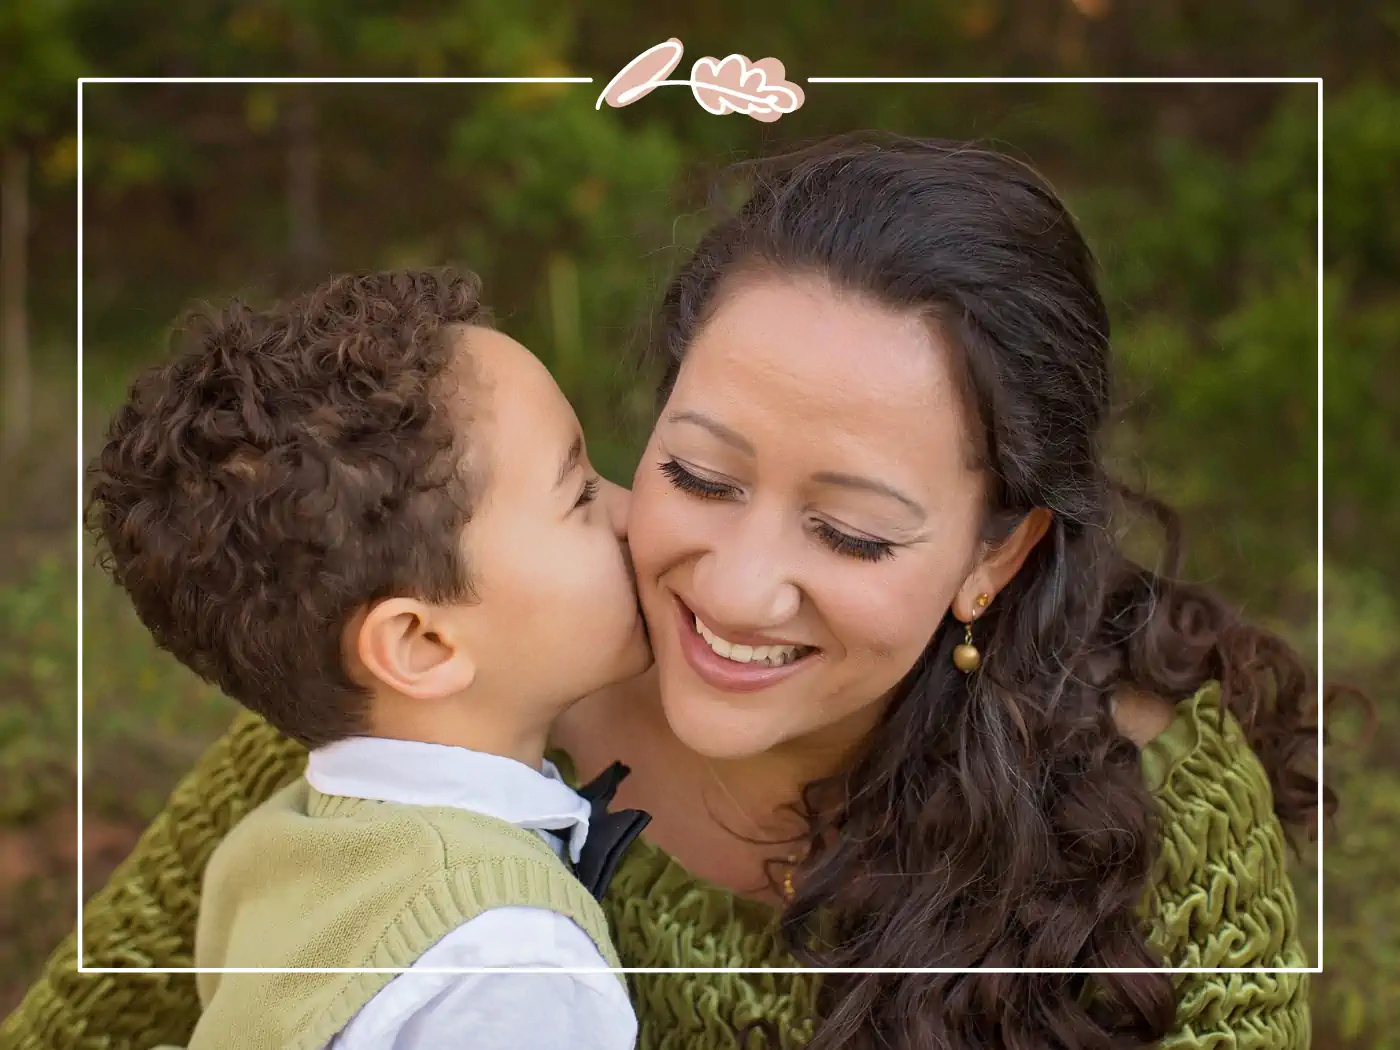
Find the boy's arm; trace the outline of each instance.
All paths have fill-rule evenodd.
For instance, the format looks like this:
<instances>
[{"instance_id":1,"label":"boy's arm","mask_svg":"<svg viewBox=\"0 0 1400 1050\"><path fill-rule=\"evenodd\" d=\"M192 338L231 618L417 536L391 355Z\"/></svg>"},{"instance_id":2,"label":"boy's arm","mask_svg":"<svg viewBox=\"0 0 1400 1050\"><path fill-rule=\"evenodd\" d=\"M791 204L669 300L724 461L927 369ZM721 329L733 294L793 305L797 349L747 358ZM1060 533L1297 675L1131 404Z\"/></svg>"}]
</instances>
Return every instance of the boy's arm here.
<instances>
[{"instance_id":1,"label":"boy's arm","mask_svg":"<svg viewBox=\"0 0 1400 1050\"><path fill-rule=\"evenodd\" d=\"M489 911L456 929L422 956L414 968L384 987L333 1041L331 1050L456 1050L466 1044L477 1050L633 1050L638 1027L621 980L614 973L533 973L435 974L432 969L503 968L554 970L607 968L607 964L587 934L567 917L542 909L507 906Z\"/></svg>"}]
</instances>

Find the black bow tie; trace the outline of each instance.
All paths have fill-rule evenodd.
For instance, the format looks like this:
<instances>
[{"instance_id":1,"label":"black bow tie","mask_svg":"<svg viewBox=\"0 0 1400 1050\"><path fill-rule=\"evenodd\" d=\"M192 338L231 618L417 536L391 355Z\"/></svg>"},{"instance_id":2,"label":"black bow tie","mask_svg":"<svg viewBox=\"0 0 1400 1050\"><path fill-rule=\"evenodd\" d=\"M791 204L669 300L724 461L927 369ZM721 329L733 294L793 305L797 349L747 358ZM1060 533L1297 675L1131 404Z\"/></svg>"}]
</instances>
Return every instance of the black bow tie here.
<instances>
[{"instance_id":1,"label":"black bow tie","mask_svg":"<svg viewBox=\"0 0 1400 1050\"><path fill-rule=\"evenodd\" d=\"M639 810L621 810L609 813L608 808L620 783L630 772L629 768L619 762L614 763L577 793L591 805L587 837L574 871L577 878L596 899L601 901L626 851L649 823L651 815Z\"/></svg>"}]
</instances>

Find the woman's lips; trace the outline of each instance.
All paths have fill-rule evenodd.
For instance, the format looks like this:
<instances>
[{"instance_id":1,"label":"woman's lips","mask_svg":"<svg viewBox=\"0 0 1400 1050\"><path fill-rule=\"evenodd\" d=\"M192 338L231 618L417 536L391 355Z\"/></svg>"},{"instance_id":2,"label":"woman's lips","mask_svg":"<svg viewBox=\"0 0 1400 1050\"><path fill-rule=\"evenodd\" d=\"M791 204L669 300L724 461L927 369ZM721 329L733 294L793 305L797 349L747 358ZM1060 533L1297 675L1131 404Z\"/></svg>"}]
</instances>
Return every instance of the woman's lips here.
<instances>
[{"instance_id":1,"label":"woman's lips","mask_svg":"<svg viewBox=\"0 0 1400 1050\"><path fill-rule=\"evenodd\" d=\"M791 662L778 667L754 663L748 664L735 662L717 654L697 632L695 626L695 615L678 597L674 601L681 649L691 669L705 682L715 688L729 692L753 692L761 690L793 676L808 667L818 650L811 649Z\"/></svg>"}]
</instances>

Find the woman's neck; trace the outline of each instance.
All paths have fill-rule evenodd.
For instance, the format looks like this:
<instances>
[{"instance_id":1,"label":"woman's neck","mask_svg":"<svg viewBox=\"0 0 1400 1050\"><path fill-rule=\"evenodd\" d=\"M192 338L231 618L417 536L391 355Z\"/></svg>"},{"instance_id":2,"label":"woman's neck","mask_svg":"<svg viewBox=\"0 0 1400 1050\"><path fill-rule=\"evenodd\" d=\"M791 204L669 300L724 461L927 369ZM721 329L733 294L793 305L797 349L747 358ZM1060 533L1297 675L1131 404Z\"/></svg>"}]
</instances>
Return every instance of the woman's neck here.
<instances>
[{"instance_id":1,"label":"woman's neck","mask_svg":"<svg viewBox=\"0 0 1400 1050\"><path fill-rule=\"evenodd\" d=\"M731 758L715 759L689 751L681 740L676 742L706 768L718 788L720 798L741 815L752 828L746 834L759 830L771 838L785 838L805 831L808 802L818 811L835 809L844 800L840 779L858 760L880 716L882 705L873 705L843 721L753 755ZM820 782L833 782L830 790L808 800L803 797L808 785Z\"/></svg>"}]
</instances>

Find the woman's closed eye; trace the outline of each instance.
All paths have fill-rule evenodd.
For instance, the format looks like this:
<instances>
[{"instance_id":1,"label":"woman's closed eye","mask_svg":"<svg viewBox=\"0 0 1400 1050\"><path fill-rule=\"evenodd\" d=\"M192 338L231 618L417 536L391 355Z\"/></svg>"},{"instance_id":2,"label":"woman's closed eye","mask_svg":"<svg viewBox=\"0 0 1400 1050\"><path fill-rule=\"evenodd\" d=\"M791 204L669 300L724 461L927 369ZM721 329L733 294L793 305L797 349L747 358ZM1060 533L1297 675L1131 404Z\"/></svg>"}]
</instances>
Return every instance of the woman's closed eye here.
<instances>
[{"instance_id":1,"label":"woman's closed eye","mask_svg":"<svg viewBox=\"0 0 1400 1050\"><path fill-rule=\"evenodd\" d=\"M835 528L824 521L816 520L812 527L813 533L826 545L837 553L865 561L874 562L883 560L893 555L895 545L889 542L870 538L853 536Z\"/></svg>"},{"instance_id":2,"label":"woman's closed eye","mask_svg":"<svg viewBox=\"0 0 1400 1050\"><path fill-rule=\"evenodd\" d=\"M892 556L895 545L889 542L866 537L853 536L821 520L815 520L811 527L813 533L823 544L836 553L863 561L876 562ZM737 486L710 480L697 475L672 458L660 463L659 468L674 487L683 492L704 500L719 500L733 498L739 491Z\"/></svg>"},{"instance_id":3,"label":"woman's closed eye","mask_svg":"<svg viewBox=\"0 0 1400 1050\"><path fill-rule=\"evenodd\" d=\"M713 481L703 478L687 469L674 459L668 459L660 464L659 468L675 488L703 499L722 499L729 498L737 494L738 490L736 486Z\"/></svg>"}]
</instances>

